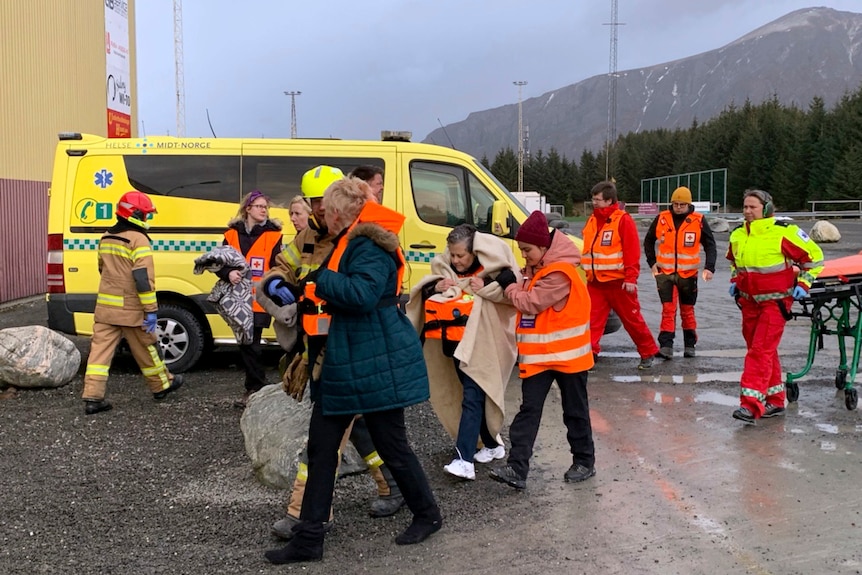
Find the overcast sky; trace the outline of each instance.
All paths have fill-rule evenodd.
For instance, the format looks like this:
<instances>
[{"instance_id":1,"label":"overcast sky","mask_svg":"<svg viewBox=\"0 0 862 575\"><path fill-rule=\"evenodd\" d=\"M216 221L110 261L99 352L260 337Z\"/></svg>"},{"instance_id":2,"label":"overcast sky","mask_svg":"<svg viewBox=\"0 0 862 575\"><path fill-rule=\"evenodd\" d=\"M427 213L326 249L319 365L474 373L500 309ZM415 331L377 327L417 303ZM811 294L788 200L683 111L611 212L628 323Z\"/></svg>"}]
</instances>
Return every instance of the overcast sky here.
<instances>
[{"instance_id":1,"label":"overcast sky","mask_svg":"<svg viewBox=\"0 0 862 575\"><path fill-rule=\"evenodd\" d=\"M381 130L410 130L417 142L440 125L462 120L470 113L517 102L518 92L512 81L525 80L524 100L609 71L611 1L607 0L353 0L183 0L183 35L186 136L210 136L206 110L218 137L290 137L290 99L284 91L302 91L296 98L298 136L378 139ZM824 0L814 3L797 0L618 0L618 61L619 71L657 64L716 49L792 11L813 6L826 6L845 11L862 12L861 0ZM176 110L172 0L136 0L138 95L138 127L141 134L176 134Z\"/></svg>"}]
</instances>

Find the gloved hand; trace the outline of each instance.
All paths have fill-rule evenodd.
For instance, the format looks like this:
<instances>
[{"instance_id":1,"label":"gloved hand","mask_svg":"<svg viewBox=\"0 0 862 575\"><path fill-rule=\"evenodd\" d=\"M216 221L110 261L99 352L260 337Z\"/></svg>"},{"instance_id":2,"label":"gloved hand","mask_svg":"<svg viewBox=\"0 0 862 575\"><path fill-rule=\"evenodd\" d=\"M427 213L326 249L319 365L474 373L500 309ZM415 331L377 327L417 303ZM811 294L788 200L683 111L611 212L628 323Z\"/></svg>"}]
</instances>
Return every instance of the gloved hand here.
<instances>
[{"instance_id":1,"label":"gloved hand","mask_svg":"<svg viewBox=\"0 0 862 575\"><path fill-rule=\"evenodd\" d=\"M795 301L802 300L808 296L808 292L803 286L797 285L794 289L792 295Z\"/></svg>"},{"instance_id":2,"label":"gloved hand","mask_svg":"<svg viewBox=\"0 0 862 575\"><path fill-rule=\"evenodd\" d=\"M510 268L505 268L497 276L496 280L502 289L505 290L509 285L513 284L517 281L514 273Z\"/></svg>"},{"instance_id":3,"label":"gloved hand","mask_svg":"<svg viewBox=\"0 0 862 575\"><path fill-rule=\"evenodd\" d=\"M729 287L729 288L728 292L731 297L736 298L737 296L738 291L737 287L735 283L731 283Z\"/></svg>"},{"instance_id":4,"label":"gloved hand","mask_svg":"<svg viewBox=\"0 0 862 575\"><path fill-rule=\"evenodd\" d=\"M316 283L318 274L323 267L318 267L310 272L300 280L299 285L300 292L304 294L306 283Z\"/></svg>"},{"instance_id":5,"label":"gloved hand","mask_svg":"<svg viewBox=\"0 0 862 575\"><path fill-rule=\"evenodd\" d=\"M286 368L282 378L282 388L284 392L296 400L301 402L302 401L309 377L307 358L302 354L297 354Z\"/></svg>"},{"instance_id":6,"label":"gloved hand","mask_svg":"<svg viewBox=\"0 0 862 575\"><path fill-rule=\"evenodd\" d=\"M154 312L147 312L145 316L144 320L142 324L142 328L148 333L154 333L157 326L157 314Z\"/></svg>"},{"instance_id":7,"label":"gloved hand","mask_svg":"<svg viewBox=\"0 0 862 575\"><path fill-rule=\"evenodd\" d=\"M290 289L288 283L283 280L276 280L268 283L266 287L267 293L274 301L280 305L288 305L294 303L295 299L294 295Z\"/></svg>"}]
</instances>

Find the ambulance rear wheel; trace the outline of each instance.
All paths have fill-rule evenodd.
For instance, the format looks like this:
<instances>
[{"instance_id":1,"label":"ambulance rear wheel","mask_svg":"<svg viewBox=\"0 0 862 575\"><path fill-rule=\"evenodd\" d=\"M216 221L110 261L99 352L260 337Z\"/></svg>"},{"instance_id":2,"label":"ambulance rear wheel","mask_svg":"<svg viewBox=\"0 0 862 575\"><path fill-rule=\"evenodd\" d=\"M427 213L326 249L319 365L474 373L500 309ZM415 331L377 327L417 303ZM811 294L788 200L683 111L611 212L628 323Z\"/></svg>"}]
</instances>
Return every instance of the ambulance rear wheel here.
<instances>
[{"instance_id":1,"label":"ambulance rear wheel","mask_svg":"<svg viewBox=\"0 0 862 575\"><path fill-rule=\"evenodd\" d=\"M194 366L200 358L204 349L204 331L199 321L194 314L183 307L172 304L161 304L159 308L156 333L157 339L163 359L169 370L173 373L181 373L188 370Z\"/></svg>"},{"instance_id":2,"label":"ambulance rear wheel","mask_svg":"<svg viewBox=\"0 0 862 575\"><path fill-rule=\"evenodd\" d=\"M786 383L786 397L788 401L792 403L797 401L799 397L799 389L798 384L794 383Z\"/></svg>"}]
</instances>

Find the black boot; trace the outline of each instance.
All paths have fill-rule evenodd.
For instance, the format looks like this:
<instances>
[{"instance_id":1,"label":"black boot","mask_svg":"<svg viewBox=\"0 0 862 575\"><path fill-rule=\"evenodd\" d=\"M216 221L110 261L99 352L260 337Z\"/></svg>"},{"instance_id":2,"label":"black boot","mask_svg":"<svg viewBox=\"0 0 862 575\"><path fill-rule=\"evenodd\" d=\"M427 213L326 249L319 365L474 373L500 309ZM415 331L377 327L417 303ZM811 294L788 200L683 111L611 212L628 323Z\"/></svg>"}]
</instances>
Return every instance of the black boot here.
<instances>
[{"instance_id":1,"label":"black boot","mask_svg":"<svg viewBox=\"0 0 862 575\"><path fill-rule=\"evenodd\" d=\"M696 356L696 349L697 335L695 330L683 330L684 338L684 343L685 347L684 352L684 357L688 358L692 358Z\"/></svg>"},{"instance_id":2,"label":"black boot","mask_svg":"<svg viewBox=\"0 0 862 575\"><path fill-rule=\"evenodd\" d=\"M155 401L161 401L165 399L169 394L174 392L180 388L184 382L184 377L180 374L176 374L171 382L169 387L158 392L153 393L153 397Z\"/></svg>"},{"instance_id":3,"label":"black boot","mask_svg":"<svg viewBox=\"0 0 862 575\"><path fill-rule=\"evenodd\" d=\"M286 564L321 560L323 556L324 527L322 523L315 523L304 521L293 527L293 537L285 547L266 551L265 556L268 561L274 564Z\"/></svg>"},{"instance_id":4,"label":"black boot","mask_svg":"<svg viewBox=\"0 0 862 575\"><path fill-rule=\"evenodd\" d=\"M423 541L442 528L442 519L438 511L435 515L430 518L421 518L415 515L410 526L401 534L396 537L395 542L399 545L408 545L417 544Z\"/></svg>"},{"instance_id":5,"label":"black boot","mask_svg":"<svg viewBox=\"0 0 862 575\"><path fill-rule=\"evenodd\" d=\"M108 402L103 399L101 400L85 400L85 414L89 415L96 414L102 412L111 410L113 406Z\"/></svg>"}]
</instances>

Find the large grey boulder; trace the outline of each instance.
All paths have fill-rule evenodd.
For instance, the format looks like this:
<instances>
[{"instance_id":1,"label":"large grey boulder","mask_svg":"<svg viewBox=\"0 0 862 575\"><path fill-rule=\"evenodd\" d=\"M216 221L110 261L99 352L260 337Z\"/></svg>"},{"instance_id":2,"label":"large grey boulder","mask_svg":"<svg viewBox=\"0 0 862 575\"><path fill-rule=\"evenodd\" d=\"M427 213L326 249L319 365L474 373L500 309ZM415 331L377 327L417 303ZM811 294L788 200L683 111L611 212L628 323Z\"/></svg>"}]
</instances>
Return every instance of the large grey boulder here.
<instances>
[{"instance_id":1,"label":"large grey boulder","mask_svg":"<svg viewBox=\"0 0 862 575\"><path fill-rule=\"evenodd\" d=\"M841 235L836 226L827 220L818 220L811 229L809 236L816 242L821 243L834 243L840 241Z\"/></svg>"},{"instance_id":2,"label":"large grey boulder","mask_svg":"<svg viewBox=\"0 0 862 575\"><path fill-rule=\"evenodd\" d=\"M15 387L28 388L60 387L68 383L77 373L81 363L81 355L74 343L60 334L42 326L24 326L0 330L0 380Z\"/></svg>"},{"instance_id":3,"label":"large grey boulder","mask_svg":"<svg viewBox=\"0 0 862 575\"><path fill-rule=\"evenodd\" d=\"M306 444L311 408L308 389L302 402L297 402L283 391L279 383L265 387L251 396L240 420L247 455L251 459L254 474L261 483L271 487L285 489L292 486L300 456ZM349 442L343 453L339 472L340 476L366 471L366 464Z\"/></svg>"}]
</instances>

